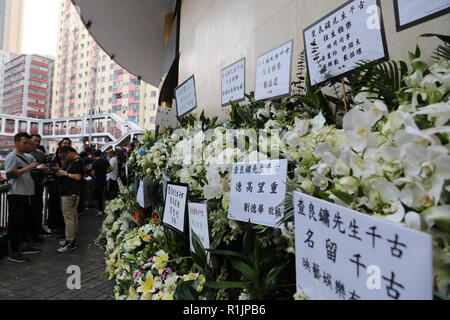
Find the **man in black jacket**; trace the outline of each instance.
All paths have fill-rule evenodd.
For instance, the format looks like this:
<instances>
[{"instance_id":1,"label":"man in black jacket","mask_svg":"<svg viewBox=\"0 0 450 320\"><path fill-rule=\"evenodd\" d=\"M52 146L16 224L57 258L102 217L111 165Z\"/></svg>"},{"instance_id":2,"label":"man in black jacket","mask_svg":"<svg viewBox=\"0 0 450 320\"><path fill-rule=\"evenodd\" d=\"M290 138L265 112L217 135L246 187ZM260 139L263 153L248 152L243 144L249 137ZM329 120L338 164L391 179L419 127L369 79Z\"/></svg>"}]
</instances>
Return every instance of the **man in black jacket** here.
<instances>
[{"instance_id":1,"label":"man in black jacket","mask_svg":"<svg viewBox=\"0 0 450 320\"><path fill-rule=\"evenodd\" d=\"M95 179L94 188L94 194L96 198L98 205L99 214L103 214L104 210L104 195L106 186L107 178L107 173L112 171L109 161L103 158L102 157L102 152L99 150L95 150L93 153L94 162L92 166L92 175Z\"/></svg>"}]
</instances>

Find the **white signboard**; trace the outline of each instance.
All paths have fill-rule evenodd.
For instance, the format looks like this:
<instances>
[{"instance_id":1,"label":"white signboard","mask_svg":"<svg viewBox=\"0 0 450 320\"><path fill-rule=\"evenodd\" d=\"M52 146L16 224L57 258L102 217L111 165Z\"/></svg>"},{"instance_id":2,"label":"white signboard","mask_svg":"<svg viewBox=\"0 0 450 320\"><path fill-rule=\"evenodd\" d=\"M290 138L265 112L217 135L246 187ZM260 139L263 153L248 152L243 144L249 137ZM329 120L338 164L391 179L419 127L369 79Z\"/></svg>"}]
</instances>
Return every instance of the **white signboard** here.
<instances>
[{"instance_id":1,"label":"white signboard","mask_svg":"<svg viewBox=\"0 0 450 320\"><path fill-rule=\"evenodd\" d=\"M232 220L247 222L272 227L276 227L283 216L287 174L287 160L275 160L269 161L233 164L233 169L231 185L230 207L228 213L228 218Z\"/></svg>"},{"instance_id":2,"label":"white signboard","mask_svg":"<svg viewBox=\"0 0 450 320\"><path fill-rule=\"evenodd\" d=\"M190 233L189 231L190 239L190 246L191 252L195 252L192 242L192 232L194 232L197 236L205 249L210 249L210 239L209 232L208 217L207 206L206 202L199 203L197 202L189 202L188 205Z\"/></svg>"},{"instance_id":3,"label":"white signboard","mask_svg":"<svg viewBox=\"0 0 450 320\"><path fill-rule=\"evenodd\" d=\"M255 100L262 100L274 98L280 98L289 95L291 91L291 77L293 48L293 40L292 40L284 44L257 58L256 65L256 73L255 96Z\"/></svg>"},{"instance_id":4,"label":"white signboard","mask_svg":"<svg viewBox=\"0 0 450 320\"><path fill-rule=\"evenodd\" d=\"M155 125L170 128L175 128L177 125L177 120L176 109L174 108L158 107L155 121Z\"/></svg>"},{"instance_id":5,"label":"white signboard","mask_svg":"<svg viewBox=\"0 0 450 320\"><path fill-rule=\"evenodd\" d=\"M222 78L222 95L222 106L226 106L231 102L236 102L245 100L245 58L244 58L222 70L221 76Z\"/></svg>"},{"instance_id":6,"label":"white signboard","mask_svg":"<svg viewBox=\"0 0 450 320\"><path fill-rule=\"evenodd\" d=\"M383 59L388 57L380 7L379 0L355 0L348 2L320 20L304 30L304 39L306 51L309 77L312 85L319 84L323 82L334 78L343 76L357 67L356 63L362 60L373 61Z\"/></svg>"},{"instance_id":7,"label":"white signboard","mask_svg":"<svg viewBox=\"0 0 450 320\"><path fill-rule=\"evenodd\" d=\"M197 108L197 102L196 93L195 80L194 76L189 77L185 82L175 89L175 96L177 103L176 102L177 110L177 117L181 117L187 114L193 110Z\"/></svg>"},{"instance_id":8,"label":"white signboard","mask_svg":"<svg viewBox=\"0 0 450 320\"><path fill-rule=\"evenodd\" d=\"M400 31L434 18L446 14L450 12L450 0L395 0L394 3L396 14L396 19L397 31Z\"/></svg>"},{"instance_id":9,"label":"white signboard","mask_svg":"<svg viewBox=\"0 0 450 320\"><path fill-rule=\"evenodd\" d=\"M432 299L432 239L430 235L423 233L354 211L298 192L294 192L296 265L297 288L313 300L409 300L419 300Z\"/></svg>"},{"instance_id":10,"label":"white signboard","mask_svg":"<svg viewBox=\"0 0 450 320\"><path fill-rule=\"evenodd\" d=\"M188 186L180 185L176 185L168 182L166 190L166 196L164 210L163 223L181 232L184 232L185 222L185 217L187 201L188 190Z\"/></svg>"},{"instance_id":11,"label":"white signboard","mask_svg":"<svg viewBox=\"0 0 450 320\"><path fill-rule=\"evenodd\" d=\"M162 176L162 180L163 196L163 200L165 203L166 196L166 192L167 184L171 181L169 176L167 174L163 174Z\"/></svg>"},{"instance_id":12,"label":"white signboard","mask_svg":"<svg viewBox=\"0 0 450 320\"><path fill-rule=\"evenodd\" d=\"M136 199L138 204L143 208L145 208L144 190L144 182L143 180L139 180L139 185L137 195L137 199Z\"/></svg>"}]
</instances>

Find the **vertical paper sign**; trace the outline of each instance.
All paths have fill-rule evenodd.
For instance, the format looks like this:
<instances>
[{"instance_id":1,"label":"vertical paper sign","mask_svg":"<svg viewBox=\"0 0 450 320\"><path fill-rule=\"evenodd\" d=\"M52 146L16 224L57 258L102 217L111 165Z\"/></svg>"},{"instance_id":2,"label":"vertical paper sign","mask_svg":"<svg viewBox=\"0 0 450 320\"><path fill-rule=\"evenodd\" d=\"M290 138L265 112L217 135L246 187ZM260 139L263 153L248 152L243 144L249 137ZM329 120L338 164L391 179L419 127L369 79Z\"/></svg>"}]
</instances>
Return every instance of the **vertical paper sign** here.
<instances>
[{"instance_id":1,"label":"vertical paper sign","mask_svg":"<svg viewBox=\"0 0 450 320\"><path fill-rule=\"evenodd\" d=\"M162 189L163 193L163 200L165 203L166 195L167 184L171 181L169 176L168 175L164 173L162 176L162 185L163 191Z\"/></svg>"},{"instance_id":2,"label":"vertical paper sign","mask_svg":"<svg viewBox=\"0 0 450 320\"><path fill-rule=\"evenodd\" d=\"M186 207L187 203L188 187L187 185L177 185L179 184L168 183L166 190L166 197L165 201L163 223L181 232L184 232Z\"/></svg>"},{"instance_id":3,"label":"vertical paper sign","mask_svg":"<svg viewBox=\"0 0 450 320\"><path fill-rule=\"evenodd\" d=\"M233 164L233 169L231 185L230 207L228 213L228 218L232 220L247 222L272 227L276 227L283 216L284 210L284 202L286 189L287 169L287 160L275 160L271 161L267 161Z\"/></svg>"},{"instance_id":4,"label":"vertical paper sign","mask_svg":"<svg viewBox=\"0 0 450 320\"><path fill-rule=\"evenodd\" d=\"M143 180L139 180L139 185L137 195L137 199L136 199L138 204L143 208L145 208L144 188L144 182Z\"/></svg>"},{"instance_id":5,"label":"vertical paper sign","mask_svg":"<svg viewBox=\"0 0 450 320\"><path fill-rule=\"evenodd\" d=\"M446 14L450 12L450 0L394 0L394 4L396 16L396 21L397 31L401 31L408 28L438 17Z\"/></svg>"},{"instance_id":6,"label":"vertical paper sign","mask_svg":"<svg viewBox=\"0 0 450 320\"><path fill-rule=\"evenodd\" d=\"M232 102L237 102L245 100L245 57L237 62L223 69L221 74L222 80L222 95L222 106L226 106Z\"/></svg>"},{"instance_id":7,"label":"vertical paper sign","mask_svg":"<svg viewBox=\"0 0 450 320\"><path fill-rule=\"evenodd\" d=\"M169 128L173 128L177 126L177 118L175 108L158 107L155 121L155 125L157 126L161 126Z\"/></svg>"},{"instance_id":8,"label":"vertical paper sign","mask_svg":"<svg viewBox=\"0 0 450 320\"><path fill-rule=\"evenodd\" d=\"M255 96L255 100L264 100L274 98L280 98L289 95L291 91L291 77L292 65L293 45L294 41L292 40L257 58L256 65L256 73Z\"/></svg>"},{"instance_id":9,"label":"vertical paper sign","mask_svg":"<svg viewBox=\"0 0 450 320\"><path fill-rule=\"evenodd\" d=\"M297 288L313 300L419 300L432 299L432 239L429 235L333 204L298 192L294 193L296 266Z\"/></svg>"},{"instance_id":10,"label":"vertical paper sign","mask_svg":"<svg viewBox=\"0 0 450 320\"><path fill-rule=\"evenodd\" d=\"M175 89L175 93L177 112L177 117L179 118L187 114L193 110L197 108L197 102L196 91L195 80L194 76L192 76Z\"/></svg>"},{"instance_id":11,"label":"vertical paper sign","mask_svg":"<svg viewBox=\"0 0 450 320\"><path fill-rule=\"evenodd\" d=\"M189 202L188 205L189 216L190 236L190 244L191 252L195 252L192 242L192 232L196 234L205 249L209 249L210 247L209 227L208 222L208 218L207 205L205 201L200 203L196 202Z\"/></svg>"},{"instance_id":12,"label":"vertical paper sign","mask_svg":"<svg viewBox=\"0 0 450 320\"><path fill-rule=\"evenodd\" d=\"M363 60L374 61L388 58L387 48L382 20L381 9L379 4L379 0L355 0L348 2L320 20L304 30L304 39L307 58L308 72L310 79L312 85L320 84L326 81L337 77L341 77L350 72L357 67L357 62Z\"/></svg>"}]
</instances>

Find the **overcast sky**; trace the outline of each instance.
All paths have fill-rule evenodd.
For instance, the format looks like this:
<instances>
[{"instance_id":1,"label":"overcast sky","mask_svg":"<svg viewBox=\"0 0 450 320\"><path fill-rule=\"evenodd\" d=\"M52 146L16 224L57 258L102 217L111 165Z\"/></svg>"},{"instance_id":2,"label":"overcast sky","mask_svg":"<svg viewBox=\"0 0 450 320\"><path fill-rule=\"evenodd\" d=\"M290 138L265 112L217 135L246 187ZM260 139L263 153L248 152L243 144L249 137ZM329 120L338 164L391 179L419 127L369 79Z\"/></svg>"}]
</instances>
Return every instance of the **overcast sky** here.
<instances>
[{"instance_id":1,"label":"overcast sky","mask_svg":"<svg viewBox=\"0 0 450 320\"><path fill-rule=\"evenodd\" d=\"M23 45L23 53L30 54L35 54L56 56L58 26L59 0L25 0L24 24Z\"/></svg>"}]
</instances>

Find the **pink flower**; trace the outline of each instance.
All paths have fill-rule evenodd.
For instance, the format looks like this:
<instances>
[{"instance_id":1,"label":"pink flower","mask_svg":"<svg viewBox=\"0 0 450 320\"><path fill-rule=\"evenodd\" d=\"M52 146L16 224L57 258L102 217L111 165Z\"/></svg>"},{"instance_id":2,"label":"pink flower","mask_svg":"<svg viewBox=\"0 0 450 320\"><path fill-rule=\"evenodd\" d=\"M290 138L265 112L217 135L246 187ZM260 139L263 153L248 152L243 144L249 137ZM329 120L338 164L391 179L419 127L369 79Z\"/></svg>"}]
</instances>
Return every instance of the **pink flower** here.
<instances>
[{"instance_id":1,"label":"pink flower","mask_svg":"<svg viewBox=\"0 0 450 320\"><path fill-rule=\"evenodd\" d=\"M163 275L161 275L160 278L160 280L164 281L165 280L165 276Z\"/></svg>"},{"instance_id":2,"label":"pink flower","mask_svg":"<svg viewBox=\"0 0 450 320\"><path fill-rule=\"evenodd\" d=\"M172 273L172 269L170 268L166 268L166 273Z\"/></svg>"}]
</instances>

